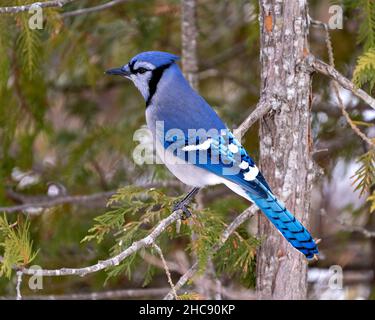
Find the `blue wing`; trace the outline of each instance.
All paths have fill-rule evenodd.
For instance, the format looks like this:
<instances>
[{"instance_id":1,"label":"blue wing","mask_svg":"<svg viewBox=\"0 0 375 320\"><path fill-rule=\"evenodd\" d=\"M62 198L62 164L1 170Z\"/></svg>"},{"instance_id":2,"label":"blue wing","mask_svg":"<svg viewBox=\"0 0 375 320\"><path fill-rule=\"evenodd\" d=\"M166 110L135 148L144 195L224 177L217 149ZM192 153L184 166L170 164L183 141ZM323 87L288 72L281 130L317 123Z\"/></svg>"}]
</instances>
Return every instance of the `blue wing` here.
<instances>
[{"instance_id":1,"label":"blue wing","mask_svg":"<svg viewBox=\"0 0 375 320\"><path fill-rule=\"evenodd\" d=\"M285 207L282 202L276 198L262 174L256 166L253 160L242 146L229 130L221 130L220 134L208 136L202 141L201 137L195 136L189 136L180 140L177 136L169 137L164 141L164 147L167 149L173 146L173 151L174 155L194 165L209 171L234 183L241 187L252 201L256 204L293 247L300 251L309 259L314 257L318 252L317 246L310 234L306 229Z\"/></svg>"}]
</instances>

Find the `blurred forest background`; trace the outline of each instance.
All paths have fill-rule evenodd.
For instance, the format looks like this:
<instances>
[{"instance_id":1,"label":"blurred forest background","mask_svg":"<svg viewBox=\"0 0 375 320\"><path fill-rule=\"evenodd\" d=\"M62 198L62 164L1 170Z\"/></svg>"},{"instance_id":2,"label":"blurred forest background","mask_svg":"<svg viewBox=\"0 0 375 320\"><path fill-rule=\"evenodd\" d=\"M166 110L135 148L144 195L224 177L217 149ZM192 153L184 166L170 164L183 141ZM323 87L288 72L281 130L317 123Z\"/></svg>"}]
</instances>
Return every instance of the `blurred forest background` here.
<instances>
[{"instance_id":1,"label":"blurred forest background","mask_svg":"<svg viewBox=\"0 0 375 320\"><path fill-rule=\"evenodd\" d=\"M134 165L133 152L140 140L148 139L140 130L144 124L144 102L132 84L124 79L104 76L105 69L126 64L130 58L141 51L158 50L181 54L181 2L176 0L130 0L104 10L82 13L76 10L102 4L106 1L72 1L61 8L45 8L43 30L31 30L28 26L29 13L0 14L0 254L0 297L15 297L17 277L12 265L38 265L44 268L81 267L106 259L148 233L148 224L168 215L174 201L187 190L161 165ZM317 75L313 79L312 118L315 163L322 169L313 186L310 232L322 240L320 260L309 263L309 298L338 299L375 298L375 217L370 212L371 200L366 202L374 188L374 150L353 132L338 106L327 78ZM224 187L215 187L200 192L195 205L197 219L183 224L179 233L172 227L158 240L175 283L197 257L200 264L200 275L184 287L180 294L187 298L253 299L254 292L256 248L261 240L256 238L256 218L244 224L212 260L207 255L223 228L249 205ZM259 98L260 76L258 2L251 0L198 0L197 5L199 91L232 129L236 128L254 108ZM43 295L67 295L106 292L108 298L162 298L169 288L162 261L155 248L142 250L114 268L80 277L43 277L43 290L29 290L26 279L22 285L22 295L39 298ZM336 2L344 9L344 29L330 30L336 67L346 78L353 79L370 95L375 83L375 3L370 0ZM374 137L375 110L343 89L341 94L350 117L367 137ZM324 30L317 28L310 28L311 53L328 62ZM333 1L309 1L310 16L326 23L330 17L329 8ZM245 135L243 143L255 159L259 157L258 126L256 122ZM343 289L329 288L328 283L331 265L340 265L344 271ZM121 187L116 199L121 205L106 209L107 199ZM1 1L0 7L29 4L33 1Z\"/></svg>"}]
</instances>

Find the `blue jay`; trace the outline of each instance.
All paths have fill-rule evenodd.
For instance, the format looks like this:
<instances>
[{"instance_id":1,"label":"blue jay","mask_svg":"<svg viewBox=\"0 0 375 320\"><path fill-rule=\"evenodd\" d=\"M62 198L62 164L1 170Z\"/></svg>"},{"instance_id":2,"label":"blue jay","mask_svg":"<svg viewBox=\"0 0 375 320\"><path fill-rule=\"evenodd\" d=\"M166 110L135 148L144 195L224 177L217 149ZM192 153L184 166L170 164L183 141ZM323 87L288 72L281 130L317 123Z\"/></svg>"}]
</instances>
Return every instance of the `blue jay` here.
<instances>
[{"instance_id":1,"label":"blue jay","mask_svg":"<svg viewBox=\"0 0 375 320\"><path fill-rule=\"evenodd\" d=\"M275 197L265 179L248 153L230 131L212 108L188 83L176 62L180 57L169 53L156 51L151 51L138 54L122 67L111 69L105 72L110 75L117 75L130 79L138 89L146 102L146 122L156 141L156 151L167 167L180 181L195 188L179 203L179 208L186 212L185 204L194 196L201 187L218 184L224 184L239 195L256 204L292 246L301 252L309 259L313 258L318 252L317 246L310 234L305 228L286 208L284 204ZM199 130L208 133L202 140L202 135L196 135ZM204 150L206 157L201 157Z\"/></svg>"}]
</instances>

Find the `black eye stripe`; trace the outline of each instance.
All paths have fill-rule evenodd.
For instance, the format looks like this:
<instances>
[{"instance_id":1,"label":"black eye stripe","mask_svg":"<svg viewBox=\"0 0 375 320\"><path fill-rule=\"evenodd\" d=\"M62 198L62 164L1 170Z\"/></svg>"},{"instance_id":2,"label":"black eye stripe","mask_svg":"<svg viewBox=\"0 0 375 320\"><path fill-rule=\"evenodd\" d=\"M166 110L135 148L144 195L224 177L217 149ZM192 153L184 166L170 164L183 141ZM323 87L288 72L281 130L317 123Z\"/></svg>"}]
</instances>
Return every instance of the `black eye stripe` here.
<instances>
[{"instance_id":1,"label":"black eye stripe","mask_svg":"<svg viewBox=\"0 0 375 320\"><path fill-rule=\"evenodd\" d=\"M152 71L151 70L141 67L137 69L132 72L136 74L138 73L142 74L148 71Z\"/></svg>"},{"instance_id":2,"label":"black eye stripe","mask_svg":"<svg viewBox=\"0 0 375 320\"><path fill-rule=\"evenodd\" d=\"M131 73L136 74L140 73L141 74L142 74L148 71L152 71L152 70L142 67L137 68L139 69L134 69L135 63L138 61L130 61L128 65Z\"/></svg>"}]
</instances>

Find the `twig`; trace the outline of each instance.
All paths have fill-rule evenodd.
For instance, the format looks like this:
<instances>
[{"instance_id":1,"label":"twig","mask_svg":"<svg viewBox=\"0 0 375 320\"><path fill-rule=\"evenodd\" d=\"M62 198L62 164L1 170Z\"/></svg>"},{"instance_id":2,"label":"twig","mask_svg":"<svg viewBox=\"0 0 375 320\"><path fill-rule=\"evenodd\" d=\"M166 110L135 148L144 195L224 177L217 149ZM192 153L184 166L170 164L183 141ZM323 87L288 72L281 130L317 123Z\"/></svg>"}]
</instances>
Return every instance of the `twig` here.
<instances>
[{"instance_id":1,"label":"twig","mask_svg":"<svg viewBox=\"0 0 375 320\"><path fill-rule=\"evenodd\" d=\"M145 251L141 253L141 256L144 261L149 264L159 268L164 270L164 266L162 261L158 258L153 255L152 255ZM172 261L166 261L167 266L170 271L176 272L181 274L185 273L184 272L180 266L176 263Z\"/></svg>"},{"instance_id":2,"label":"twig","mask_svg":"<svg viewBox=\"0 0 375 320\"><path fill-rule=\"evenodd\" d=\"M158 225L154 228L150 234L144 238L140 240L133 242L132 245L117 255L111 258L102 261L98 261L96 264L89 266L81 268L71 268L53 269L49 270L45 269L33 269L23 268L19 270L28 275L32 275L36 274L40 276L62 276L75 275L84 276L91 273L94 273L112 266L116 266L125 259L129 256L143 248L153 245L157 237L170 225L179 219L180 219L180 212L175 210L172 214L160 221Z\"/></svg>"},{"instance_id":3,"label":"twig","mask_svg":"<svg viewBox=\"0 0 375 320\"><path fill-rule=\"evenodd\" d=\"M21 201L27 201L29 202L20 205L4 207L0 207L0 212L12 213L29 209L36 208L48 208L64 204L68 204L86 205L90 206L94 202L100 200L104 200L110 197L117 192L115 190L111 190L113 191L101 192L89 195L63 196L53 198L44 196L29 197L18 194L12 191L8 191L11 197L16 198ZM135 185L144 188L165 187L169 187L171 186L176 187L181 184L177 181L171 180L173 181L166 181L146 183Z\"/></svg>"},{"instance_id":4,"label":"twig","mask_svg":"<svg viewBox=\"0 0 375 320\"><path fill-rule=\"evenodd\" d=\"M311 16L308 16L309 21L310 25L318 28L322 28L326 29L328 27L327 24L321 21L313 19Z\"/></svg>"},{"instance_id":5,"label":"twig","mask_svg":"<svg viewBox=\"0 0 375 320\"><path fill-rule=\"evenodd\" d=\"M337 217L335 218L330 216L326 213L324 209L323 209L321 210L320 211L320 215L323 216L327 217L339 223L344 229L344 231L353 232L358 232L365 236L367 238L375 238L375 231L372 231L360 226L348 224L344 220Z\"/></svg>"},{"instance_id":6,"label":"twig","mask_svg":"<svg viewBox=\"0 0 375 320\"><path fill-rule=\"evenodd\" d=\"M37 5L41 8L62 7L67 4L71 3L79 0L56 0L54 1L36 2L32 4L18 6L0 7L0 13L8 14L12 14L17 13L28 11L34 6Z\"/></svg>"},{"instance_id":7,"label":"twig","mask_svg":"<svg viewBox=\"0 0 375 320\"><path fill-rule=\"evenodd\" d=\"M251 206L234 219L230 225L224 230L217 244L212 248L211 255L213 255L223 246L230 236L230 235L234 233L237 228L248 219L254 215L258 210L255 206ZM198 262L195 262L185 274L181 276L177 283L175 285L175 290L178 290L190 280L198 270ZM164 298L164 300L171 300L174 296L171 290Z\"/></svg>"},{"instance_id":8,"label":"twig","mask_svg":"<svg viewBox=\"0 0 375 320\"><path fill-rule=\"evenodd\" d=\"M161 249L155 242L153 245L154 247L157 251L162 261L167 278L171 288L171 290L176 300L178 300L178 298L177 293L172 280L171 277L171 275L167 264Z\"/></svg>"},{"instance_id":9,"label":"twig","mask_svg":"<svg viewBox=\"0 0 375 320\"><path fill-rule=\"evenodd\" d=\"M75 275L84 276L91 273L97 272L106 268L119 265L119 263L125 259L129 256L143 248L149 246L154 245L156 239L167 227L175 222L180 219L180 211L176 210L170 215L159 222L154 228L149 235L142 239L134 242L126 249L117 255L111 258L102 261L98 261L96 264L89 266L81 268L76 268L46 269L36 269L21 268L17 270L22 272L23 274L32 275L36 274L40 276L62 276Z\"/></svg>"},{"instance_id":10,"label":"twig","mask_svg":"<svg viewBox=\"0 0 375 320\"><path fill-rule=\"evenodd\" d=\"M169 292L170 288L166 287L164 288L154 288L132 289L116 290L100 292L64 294L62 295L38 295L22 296L23 300L96 300L130 298L139 298L156 297L160 297L164 295ZM0 300L13 300L15 297L0 297Z\"/></svg>"},{"instance_id":11,"label":"twig","mask_svg":"<svg viewBox=\"0 0 375 320\"><path fill-rule=\"evenodd\" d=\"M12 213L29 209L36 208L48 208L68 203L73 204L85 204L95 201L108 198L113 195L116 191L110 191L106 192L103 192L90 195L66 196L59 197L42 200L38 202L27 203L20 205L5 207L0 207L0 212Z\"/></svg>"},{"instance_id":12,"label":"twig","mask_svg":"<svg viewBox=\"0 0 375 320\"><path fill-rule=\"evenodd\" d=\"M242 138L243 136L254 123L266 115L271 109L271 104L266 102L266 100L261 98L253 112L246 118L238 128L234 130L234 135L237 137Z\"/></svg>"},{"instance_id":13,"label":"twig","mask_svg":"<svg viewBox=\"0 0 375 320\"><path fill-rule=\"evenodd\" d=\"M336 79L333 79L332 83L335 94L340 108L342 113L346 119L353 131L362 139L368 144L373 147L374 143L354 124L345 108L344 104L341 97L338 83ZM329 30L327 24L316 20L312 20L315 25L318 25L323 27L325 31L325 40L327 48L329 60L329 67L333 68L335 67L333 49L330 36Z\"/></svg>"},{"instance_id":14,"label":"twig","mask_svg":"<svg viewBox=\"0 0 375 320\"><path fill-rule=\"evenodd\" d=\"M0 7L0 13L7 14L13 14L22 12L29 11L31 7L37 5L41 8L63 7L65 5L79 0L56 0L54 1L36 2L32 4L18 6ZM81 15L87 14L104 10L111 8L119 4L123 3L130 2L130 0L114 0L103 4L87 8L78 9L60 14L63 18Z\"/></svg>"},{"instance_id":15,"label":"twig","mask_svg":"<svg viewBox=\"0 0 375 320\"><path fill-rule=\"evenodd\" d=\"M335 69L334 64L333 51L331 42L330 37L328 25L326 23L313 19L309 17L310 24L313 26L323 28L325 31L325 40L328 51L329 61L329 65L318 59L314 58L312 64L315 70L331 78L336 81L344 88L350 91L359 98L366 102L369 106L375 109L375 99L369 95L361 89L356 87L353 82L346 78Z\"/></svg>"},{"instance_id":16,"label":"twig","mask_svg":"<svg viewBox=\"0 0 375 320\"><path fill-rule=\"evenodd\" d=\"M333 86L339 106L342 112L348 123L354 132L363 140L370 146L374 148L375 144L354 124L345 108L344 104L340 95L339 88L337 82L333 81Z\"/></svg>"},{"instance_id":17,"label":"twig","mask_svg":"<svg viewBox=\"0 0 375 320\"><path fill-rule=\"evenodd\" d=\"M129 0L114 0L103 4L87 8L80 9L68 12L63 13L62 16L62 17L66 18L67 17L77 16L100 11L108 9L117 5L123 3L129 2Z\"/></svg>"},{"instance_id":18,"label":"twig","mask_svg":"<svg viewBox=\"0 0 375 320\"><path fill-rule=\"evenodd\" d=\"M312 67L317 71L322 74L323 74L336 81L344 88L352 92L356 96L368 104L371 108L375 109L375 99L369 95L363 90L357 87L348 79L338 72L335 68L316 58L312 58Z\"/></svg>"},{"instance_id":19,"label":"twig","mask_svg":"<svg viewBox=\"0 0 375 320\"><path fill-rule=\"evenodd\" d=\"M22 271L18 271L17 273L17 277L16 292L16 300L22 300L21 287L22 283L22 279L23 273Z\"/></svg>"}]
</instances>

